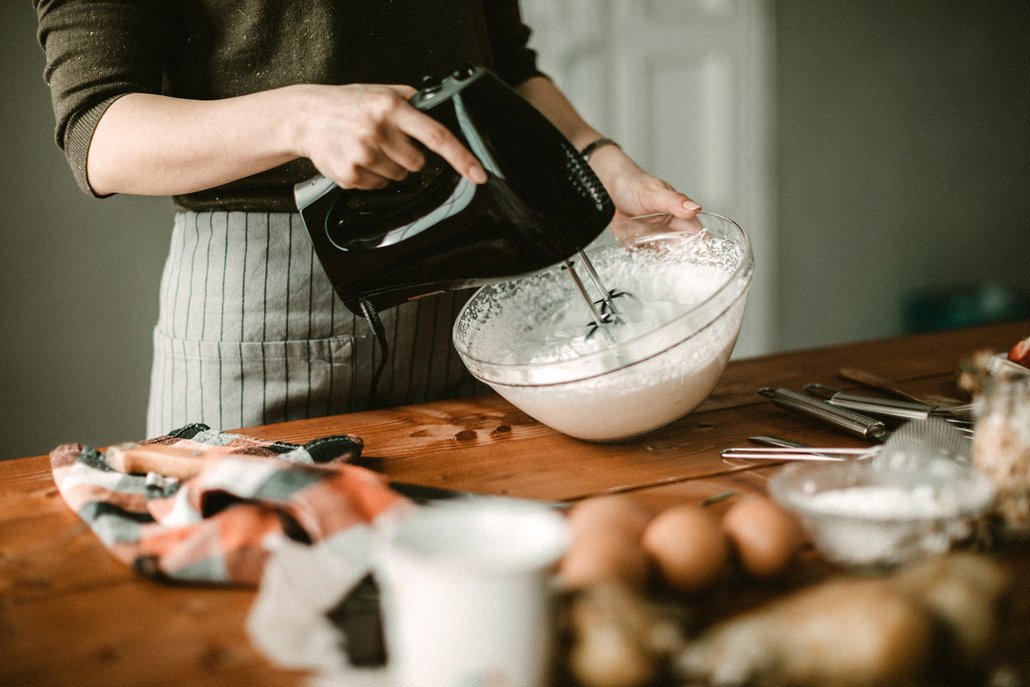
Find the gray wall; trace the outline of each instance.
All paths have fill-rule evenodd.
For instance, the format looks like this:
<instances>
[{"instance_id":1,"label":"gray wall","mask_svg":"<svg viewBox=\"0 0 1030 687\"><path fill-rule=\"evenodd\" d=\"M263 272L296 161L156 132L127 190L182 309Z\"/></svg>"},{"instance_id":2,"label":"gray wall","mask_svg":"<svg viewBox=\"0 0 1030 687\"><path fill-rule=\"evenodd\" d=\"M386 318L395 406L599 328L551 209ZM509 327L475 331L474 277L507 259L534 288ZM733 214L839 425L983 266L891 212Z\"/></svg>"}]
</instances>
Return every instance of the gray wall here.
<instances>
[{"instance_id":1,"label":"gray wall","mask_svg":"<svg viewBox=\"0 0 1030 687\"><path fill-rule=\"evenodd\" d=\"M904 302L914 293L939 292L975 284L992 284L995 299L1003 289L1030 292L1030 4L1022 0L961 1L917 0L782 0L776 3L776 164L779 290L778 347L790 348L891 335L904 330Z\"/></svg>"},{"instance_id":2,"label":"gray wall","mask_svg":"<svg viewBox=\"0 0 1030 687\"><path fill-rule=\"evenodd\" d=\"M776 1L777 187L779 349L892 335L904 330L903 302L912 292L987 282L1030 290L1030 198L1030 82L1030 4L1019 0L949 2L877 0ZM52 137L52 118L29 1L0 3L0 154L3 160L0 289L0 457L44 453L58 443L73 441L96 445L142 437L158 280L170 227L171 202L163 199L115 198L97 202L78 191Z\"/></svg>"},{"instance_id":3,"label":"gray wall","mask_svg":"<svg viewBox=\"0 0 1030 687\"><path fill-rule=\"evenodd\" d=\"M0 2L0 152L3 174L0 184L0 325L0 457L45 453L58 443L79 442L96 445L142 437L157 288L171 222L171 203L168 199L116 198L100 201L86 196L76 186L63 156L53 143L53 120L48 91L42 79L43 56L35 40L35 17L29 0Z\"/></svg>"}]
</instances>

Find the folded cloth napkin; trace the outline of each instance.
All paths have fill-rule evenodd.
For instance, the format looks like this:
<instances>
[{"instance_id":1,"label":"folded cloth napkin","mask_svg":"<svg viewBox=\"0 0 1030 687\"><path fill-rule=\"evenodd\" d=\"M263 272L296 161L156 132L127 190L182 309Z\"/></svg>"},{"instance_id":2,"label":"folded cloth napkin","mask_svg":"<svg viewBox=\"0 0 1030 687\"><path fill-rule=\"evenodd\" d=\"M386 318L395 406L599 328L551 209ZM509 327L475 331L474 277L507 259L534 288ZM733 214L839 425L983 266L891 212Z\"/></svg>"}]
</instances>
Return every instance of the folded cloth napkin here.
<instances>
[{"instance_id":1,"label":"folded cloth napkin","mask_svg":"<svg viewBox=\"0 0 1030 687\"><path fill-rule=\"evenodd\" d=\"M113 555L147 577L170 582L253 585L260 583L269 556L285 541L315 544L333 539L351 529L362 530L389 514L406 510L412 503L389 487L382 475L346 462L358 457L363 446L360 438L349 435L326 436L301 445L214 431L205 425L193 424L139 444L156 444L204 451L203 468L193 477L180 481L153 473L146 475L125 474L114 469L102 452L79 444L58 445L50 454L54 482L67 504L88 524Z\"/></svg>"}]
</instances>

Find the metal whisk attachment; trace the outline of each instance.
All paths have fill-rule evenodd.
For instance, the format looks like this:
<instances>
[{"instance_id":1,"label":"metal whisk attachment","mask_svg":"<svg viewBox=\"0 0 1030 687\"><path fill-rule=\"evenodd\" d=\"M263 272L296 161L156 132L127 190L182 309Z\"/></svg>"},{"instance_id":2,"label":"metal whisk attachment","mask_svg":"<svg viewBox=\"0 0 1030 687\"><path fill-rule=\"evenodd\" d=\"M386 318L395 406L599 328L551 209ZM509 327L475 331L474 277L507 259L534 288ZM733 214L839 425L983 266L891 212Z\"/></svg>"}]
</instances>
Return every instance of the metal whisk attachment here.
<instances>
[{"instance_id":1,"label":"metal whisk attachment","mask_svg":"<svg viewBox=\"0 0 1030 687\"><path fill-rule=\"evenodd\" d=\"M616 299L631 296L627 292L606 288L585 252L579 251L578 256L594 289L600 294L600 298L593 298L590 294L571 260L564 261L565 268L590 312L592 319L587 325L588 329L587 338L599 332L611 343L615 342L609 330L609 325L618 324L623 321L615 303Z\"/></svg>"}]
</instances>

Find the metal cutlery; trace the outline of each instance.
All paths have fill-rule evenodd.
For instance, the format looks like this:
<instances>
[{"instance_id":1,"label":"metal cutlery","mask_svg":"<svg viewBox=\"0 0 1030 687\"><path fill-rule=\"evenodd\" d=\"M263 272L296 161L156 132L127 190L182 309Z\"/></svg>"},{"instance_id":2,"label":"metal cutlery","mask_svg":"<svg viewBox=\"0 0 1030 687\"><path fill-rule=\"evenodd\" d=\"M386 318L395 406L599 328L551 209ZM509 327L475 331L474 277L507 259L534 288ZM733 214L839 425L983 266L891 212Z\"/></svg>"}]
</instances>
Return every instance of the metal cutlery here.
<instances>
[{"instance_id":1,"label":"metal cutlery","mask_svg":"<svg viewBox=\"0 0 1030 687\"><path fill-rule=\"evenodd\" d=\"M933 417L938 417L950 423L965 432L972 433L973 420L967 408L952 407L946 408L914 401L872 397L838 390L828 386L816 383L806 384L804 390L811 395L824 400L833 405L880 417L903 420L923 420Z\"/></svg>"},{"instance_id":2,"label":"metal cutlery","mask_svg":"<svg viewBox=\"0 0 1030 687\"><path fill-rule=\"evenodd\" d=\"M803 443L779 437L761 435L748 437L749 441L761 447L728 448L722 452L723 457L731 459L737 458L747 460L819 460L836 461L862 458L876 454L883 446L879 444L863 448L813 447ZM788 453L777 449L791 449Z\"/></svg>"},{"instance_id":3,"label":"metal cutlery","mask_svg":"<svg viewBox=\"0 0 1030 687\"><path fill-rule=\"evenodd\" d=\"M890 434L887 427L883 421L849 409L833 405L826 401L806 394L783 388L761 387L758 392L773 401L776 405L795 412L830 424L862 439L878 442L884 441Z\"/></svg>"},{"instance_id":4,"label":"metal cutlery","mask_svg":"<svg viewBox=\"0 0 1030 687\"><path fill-rule=\"evenodd\" d=\"M782 461L786 460L793 461L803 460L808 461L834 461L861 460L878 454L883 446L878 444L870 447L854 448L832 447L733 447L722 450L720 456L726 459L763 460Z\"/></svg>"},{"instance_id":5,"label":"metal cutlery","mask_svg":"<svg viewBox=\"0 0 1030 687\"><path fill-rule=\"evenodd\" d=\"M866 447L814 447L784 439L764 436L748 437L751 442L766 445L754 447L739 447L724 449L720 455L726 460L807 461L846 461L863 460L883 455L879 460L906 460L914 456L945 459L964 466L970 465L971 443L969 436L940 418L931 417L924 420L907 421L891 434L884 443Z\"/></svg>"},{"instance_id":6,"label":"metal cutlery","mask_svg":"<svg viewBox=\"0 0 1030 687\"><path fill-rule=\"evenodd\" d=\"M840 368L837 375L849 381L855 382L890 394L897 397L912 401L936 406L942 408L949 408L953 409L963 407L967 408L971 405L960 400L945 396L930 394L916 394L900 387L890 380L866 371L854 368Z\"/></svg>"},{"instance_id":7,"label":"metal cutlery","mask_svg":"<svg viewBox=\"0 0 1030 687\"><path fill-rule=\"evenodd\" d=\"M808 448L803 443L779 437L759 435L761 436L752 436L748 437L749 441L756 444L769 447L800 448Z\"/></svg>"}]
</instances>

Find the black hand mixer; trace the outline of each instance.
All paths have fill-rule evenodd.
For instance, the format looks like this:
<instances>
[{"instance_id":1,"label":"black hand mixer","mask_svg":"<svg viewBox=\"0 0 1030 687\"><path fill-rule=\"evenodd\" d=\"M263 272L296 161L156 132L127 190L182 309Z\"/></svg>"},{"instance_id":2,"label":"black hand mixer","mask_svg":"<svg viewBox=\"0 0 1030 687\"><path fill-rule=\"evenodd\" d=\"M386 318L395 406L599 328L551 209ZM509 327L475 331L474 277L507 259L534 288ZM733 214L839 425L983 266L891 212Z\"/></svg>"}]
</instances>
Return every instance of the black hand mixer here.
<instances>
[{"instance_id":1,"label":"black hand mixer","mask_svg":"<svg viewBox=\"0 0 1030 687\"><path fill-rule=\"evenodd\" d=\"M318 257L337 294L349 310L367 318L383 350L380 370L387 359L388 343L377 311L426 295L505 281L562 263L591 310L592 327L607 334L607 325L619 319L612 300L616 293L604 287L582 250L602 232L614 215L614 205L596 175L572 144L535 108L493 74L481 67L462 67L446 78L430 81L410 99L412 104L446 126L480 161L487 173L487 182L477 185L463 178L440 157L427 150L423 169L380 190L344 190L322 175L295 186L295 198ZM577 254L600 298L592 299L569 258Z\"/></svg>"}]
</instances>

